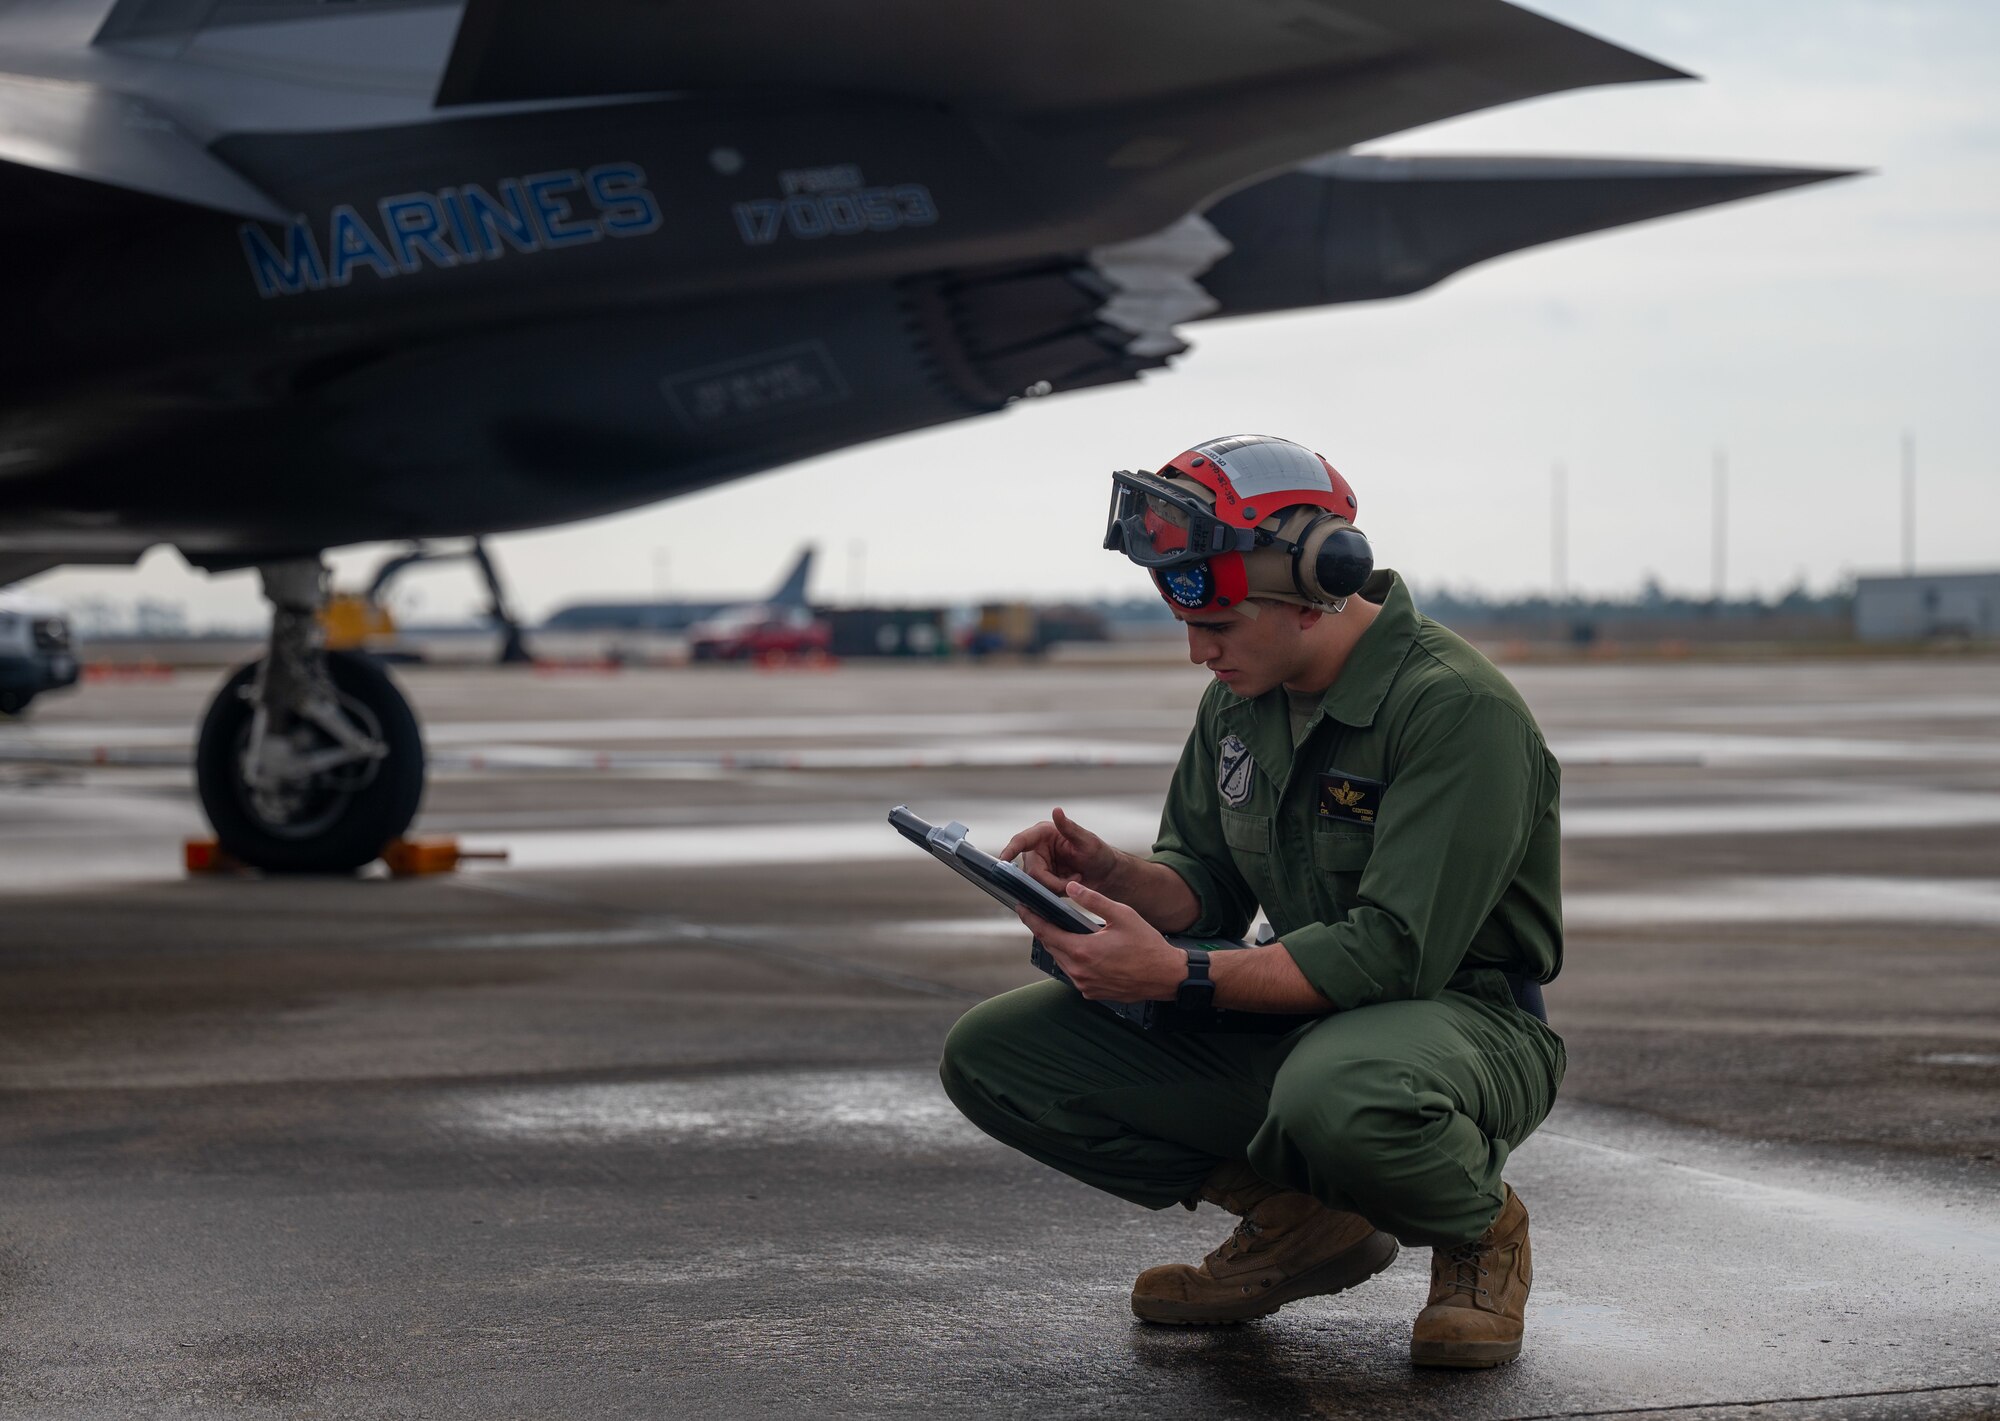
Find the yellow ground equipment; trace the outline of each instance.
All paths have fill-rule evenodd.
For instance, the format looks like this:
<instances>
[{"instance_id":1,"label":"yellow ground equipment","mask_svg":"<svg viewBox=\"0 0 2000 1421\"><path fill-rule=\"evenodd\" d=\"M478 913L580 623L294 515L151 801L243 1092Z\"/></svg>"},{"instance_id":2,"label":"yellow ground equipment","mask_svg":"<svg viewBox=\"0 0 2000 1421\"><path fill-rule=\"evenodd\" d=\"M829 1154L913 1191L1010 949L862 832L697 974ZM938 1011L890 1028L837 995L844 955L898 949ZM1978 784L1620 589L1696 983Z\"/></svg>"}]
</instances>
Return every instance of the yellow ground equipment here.
<instances>
[{"instance_id":1,"label":"yellow ground equipment","mask_svg":"<svg viewBox=\"0 0 2000 1421\"><path fill-rule=\"evenodd\" d=\"M508 606L496 569L480 538L475 538L463 549L439 549L423 543L412 543L408 549L384 562L364 592L334 592L327 599L318 616L327 650L362 650L380 653L388 652L397 635L396 621L386 606L386 593L391 583L406 569L420 563L462 560L473 562L485 585L489 601L485 614L502 635L497 659L504 663L532 662L520 628Z\"/></svg>"},{"instance_id":2,"label":"yellow ground equipment","mask_svg":"<svg viewBox=\"0 0 2000 1421\"><path fill-rule=\"evenodd\" d=\"M319 614L324 646L329 650L381 650L394 640L397 632L395 620L387 607L366 593L336 592L329 595Z\"/></svg>"}]
</instances>

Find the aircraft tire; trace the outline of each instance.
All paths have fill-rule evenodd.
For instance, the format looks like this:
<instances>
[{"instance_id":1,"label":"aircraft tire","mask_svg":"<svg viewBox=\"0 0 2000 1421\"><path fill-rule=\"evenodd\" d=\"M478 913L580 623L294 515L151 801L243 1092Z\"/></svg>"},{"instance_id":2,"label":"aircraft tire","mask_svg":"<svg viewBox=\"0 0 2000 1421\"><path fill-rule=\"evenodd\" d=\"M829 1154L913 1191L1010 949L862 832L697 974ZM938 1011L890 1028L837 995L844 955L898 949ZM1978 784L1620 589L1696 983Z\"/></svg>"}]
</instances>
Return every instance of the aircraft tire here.
<instances>
[{"instance_id":1,"label":"aircraft tire","mask_svg":"<svg viewBox=\"0 0 2000 1421\"><path fill-rule=\"evenodd\" d=\"M349 873L379 857L385 845L408 829L417 811L425 785L425 755L420 726L409 703L381 665L365 653L327 652L328 673L347 713L388 746L388 756L369 765L334 772L299 790L299 814L279 821L261 809L242 778L241 761L254 710L242 692L256 674L259 663L251 662L233 673L210 704L196 747L196 777L201 802L222 850L248 866L281 873Z\"/></svg>"}]
</instances>

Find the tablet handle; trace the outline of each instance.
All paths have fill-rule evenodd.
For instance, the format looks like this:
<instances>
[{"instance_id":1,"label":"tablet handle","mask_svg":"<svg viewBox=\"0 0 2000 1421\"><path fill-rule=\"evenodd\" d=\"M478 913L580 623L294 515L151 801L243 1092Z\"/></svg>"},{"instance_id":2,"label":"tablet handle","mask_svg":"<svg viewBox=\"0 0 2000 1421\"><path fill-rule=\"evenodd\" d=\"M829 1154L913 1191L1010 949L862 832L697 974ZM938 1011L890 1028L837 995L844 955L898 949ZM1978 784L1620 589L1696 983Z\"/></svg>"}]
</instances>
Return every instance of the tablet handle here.
<instances>
[{"instance_id":1,"label":"tablet handle","mask_svg":"<svg viewBox=\"0 0 2000 1421\"><path fill-rule=\"evenodd\" d=\"M932 828L927 837L934 846L948 853L956 853L959 846L967 837L969 830L965 824L954 821L942 826Z\"/></svg>"}]
</instances>

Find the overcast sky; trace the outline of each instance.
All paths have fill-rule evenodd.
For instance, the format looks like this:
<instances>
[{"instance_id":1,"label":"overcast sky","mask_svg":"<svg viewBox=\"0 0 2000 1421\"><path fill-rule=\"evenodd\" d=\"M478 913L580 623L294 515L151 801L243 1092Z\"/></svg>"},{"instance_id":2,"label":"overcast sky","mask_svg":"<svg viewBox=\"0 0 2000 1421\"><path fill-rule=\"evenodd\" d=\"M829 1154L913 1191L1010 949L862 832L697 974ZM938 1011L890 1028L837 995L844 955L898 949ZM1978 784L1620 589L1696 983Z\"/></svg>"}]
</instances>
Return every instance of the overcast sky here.
<instances>
[{"instance_id":1,"label":"overcast sky","mask_svg":"<svg viewBox=\"0 0 2000 1421\"><path fill-rule=\"evenodd\" d=\"M1199 439L1246 430L1281 434L1319 448L1351 479L1380 561L1420 583L1514 594L1550 584L1550 466L1570 471L1570 584L1581 591L1630 592L1649 571L1671 587L1705 592L1710 580L1710 468L1719 446L1730 466L1728 588L1734 594L1894 568L1899 556L1898 439L1914 430L1919 474L1916 552L1921 567L2000 566L2000 275L1999 7L1990 0L1546 0L1535 8L1702 76L1703 82L1624 86L1553 97L1401 135L1369 151L1586 154L1873 167L1874 175L1541 248L1474 269L1412 299L1189 327L1194 350L1144 382L1050 400L839 454L612 519L495 540L516 600L534 617L582 596L751 594L777 578L795 540L821 543L818 597L929 601L997 595L1125 595L1144 590L1142 575L1098 547L1110 468L1155 464ZM59 597L155 595L185 603L197 624L259 616L249 576L202 577L162 550L135 571L54 572L32 585ZM423 617L471 606L470 578L441 570L408 580ZM379 550L338 555L343 581L363 581Z\"/></svg>"}]
</instances>

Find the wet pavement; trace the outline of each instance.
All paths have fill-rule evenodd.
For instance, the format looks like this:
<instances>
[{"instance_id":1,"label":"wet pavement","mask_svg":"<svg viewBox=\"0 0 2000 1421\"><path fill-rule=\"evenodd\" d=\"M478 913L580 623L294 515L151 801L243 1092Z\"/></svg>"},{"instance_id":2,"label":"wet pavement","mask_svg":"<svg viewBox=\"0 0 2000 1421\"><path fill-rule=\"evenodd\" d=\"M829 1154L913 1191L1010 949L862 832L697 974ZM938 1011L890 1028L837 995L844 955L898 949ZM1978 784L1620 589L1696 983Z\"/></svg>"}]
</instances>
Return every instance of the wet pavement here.
<instances>
[{"instance_id":1,"label":"wet pavement","mask_svg":"<svg viewBox=\"0 0 2000 1421\"><path fill-rule=\"evenodd\" d=\"M1415 1249L1366 1287L1238 1329L1184 1333L1135 1324L1124 1294L1141 1267L1200 1255L1227 1231L1222 1214L1144 1213L1050 1174L977 1135L950 1110L931 1073L940 1038L967 1003L1031 978L1015 926L901 844L880 820L891 802L966 821L990 844L1054 801L1123 842L1143 843L1199 677L1175 669L860 668L789 676L727 670L564 678L421 669L403 674L442 758L422 827L513 850L511 864L417 882L181 879L178 839L200 825L178 760L207 678L96 686L0 730L0 1092L0 1416L1318 1415L1329 1416L1967 1416L2000 1414L2000 791L2000 664L1970 660L1832 665L1525 668L1517 676L1564 758L1571 958L1549 1001L1573 1054L1562 1105L1509 1171L1534 1215L1537 1277L1524 1359L1491 1375L1414 1373L1404 1351L1428 1261Z\"/></svg>"}]
</instances>

